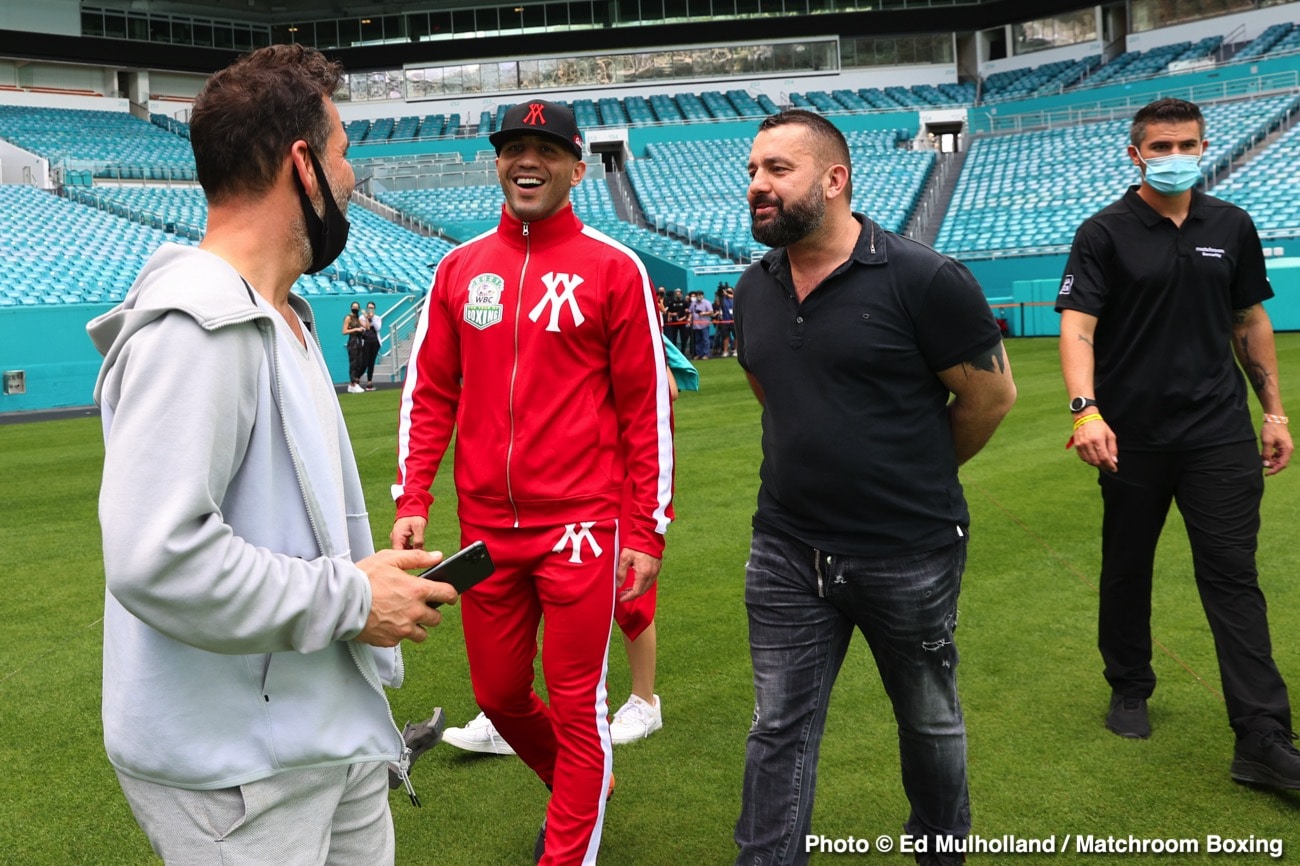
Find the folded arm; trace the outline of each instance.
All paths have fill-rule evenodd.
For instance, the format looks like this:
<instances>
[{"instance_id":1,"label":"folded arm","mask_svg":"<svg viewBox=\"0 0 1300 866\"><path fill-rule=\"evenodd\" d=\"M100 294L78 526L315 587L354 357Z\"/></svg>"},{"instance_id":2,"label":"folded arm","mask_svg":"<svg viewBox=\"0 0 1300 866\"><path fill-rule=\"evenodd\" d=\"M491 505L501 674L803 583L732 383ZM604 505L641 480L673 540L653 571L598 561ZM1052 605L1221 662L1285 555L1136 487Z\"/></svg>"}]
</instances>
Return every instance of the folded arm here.
<instances>
[{"instance_id":1,"label":"folded arm","mask_svg":"<svg viewBox=\"0 0 1300 866\"><path fill-rule=\"evenodd\" d=\"M983 350L967 360L939 372L938 377L954 396L948 408L954 446L958 464L964 463L980 451L990 439L1003 418L1010 410L1016 399L1016 390L1009 362L1002 343L998 342L993 348Z\"/></svg>"}]
</instances>

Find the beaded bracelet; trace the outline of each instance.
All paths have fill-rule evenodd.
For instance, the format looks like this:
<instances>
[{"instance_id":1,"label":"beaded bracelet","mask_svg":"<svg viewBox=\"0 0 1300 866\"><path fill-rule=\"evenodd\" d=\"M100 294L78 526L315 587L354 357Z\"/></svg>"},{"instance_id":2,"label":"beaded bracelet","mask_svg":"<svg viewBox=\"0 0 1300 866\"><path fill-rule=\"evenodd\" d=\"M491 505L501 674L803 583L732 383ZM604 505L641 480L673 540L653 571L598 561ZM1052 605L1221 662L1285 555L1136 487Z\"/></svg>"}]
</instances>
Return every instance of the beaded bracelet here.
<instances>
[{"instance_id":1,"label":"beaded bracelet","mask_svg":"<svg viewBox=\"0 0 1300 866\"><path fill-rule=\"evenodd\" d=\"M1284 415L1263 414L1263 419L1265 422L1283 425L1287 425L1289 421L1288 417Z\"/></svg>"}]
</instances>

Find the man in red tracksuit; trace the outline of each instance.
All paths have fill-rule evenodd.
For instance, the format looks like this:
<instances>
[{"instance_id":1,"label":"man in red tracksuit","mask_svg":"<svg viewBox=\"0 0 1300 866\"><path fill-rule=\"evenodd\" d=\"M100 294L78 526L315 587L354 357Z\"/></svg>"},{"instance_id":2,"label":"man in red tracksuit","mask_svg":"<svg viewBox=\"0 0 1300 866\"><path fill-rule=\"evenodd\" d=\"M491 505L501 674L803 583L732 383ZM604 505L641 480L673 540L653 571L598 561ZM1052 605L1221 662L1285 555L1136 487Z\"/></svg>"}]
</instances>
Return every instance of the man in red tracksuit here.
<instances>
[{"instance_id":1,"label":"man in red tracksuit","mask_svg":"<svg viewBox=\"0 0 1300 866\"><path fill-rule=\"evenodd\" d=\"M536 848L541 864L595 864L612 771L605 670L615 597L627 601L642 595L657 579L670 512L673 460L668 383L653 288L636 254L578 221L568 197L585 173L581 139L571 112L562 105L535 100L512 107L490 139L497 151L497 171L506 199L498 228L454 249L440 263L417 333L401 406L393 548L422 547L435 472L456 429L454 472L463 542L485 539L498 568L495 575L462 596L462 618L475 699L503 737L553 791ZM532 689L540 619L546 622L542 654L549 706Z\"/></svg>"}]
</instances>

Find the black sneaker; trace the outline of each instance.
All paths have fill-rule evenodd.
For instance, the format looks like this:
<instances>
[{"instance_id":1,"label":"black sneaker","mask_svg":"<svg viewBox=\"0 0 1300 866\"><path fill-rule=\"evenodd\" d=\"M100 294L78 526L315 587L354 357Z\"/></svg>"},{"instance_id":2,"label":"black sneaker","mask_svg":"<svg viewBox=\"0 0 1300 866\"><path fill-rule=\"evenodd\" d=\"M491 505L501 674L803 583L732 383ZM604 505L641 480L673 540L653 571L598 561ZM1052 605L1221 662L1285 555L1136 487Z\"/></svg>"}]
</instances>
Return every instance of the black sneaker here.
<instances>
[{"instance_id":1,"label":"black sneaker","mask_svg":"<svg viewBox=\"0 0 1300 866\"><path fill-rule=\"evenodd\" d=\"M1147 708L1147 699L1113 694L1110 702L1110 706L1106 719L1106 727L1114 733L1124 738L1144 739L1149 738L1151 734Z\"/></svg>"},{"instance_id":2,"label":"black sneaker","mask_svg":"<svg viewBox=\"0 0 1300 866\"><path fill-rule=\"evenodd\" d=\"M1240 783L1283 789L1300 789L1300 754L1293 744L1294 733L1279 728L1265 732L1249 732L1237 740L1233 759L1230 769L1231 778Z\"/></svg>"},{"instance_id":3,"label":"black sneaker","mask_svg":"<svg viewBox=\"0 0 1300 866\"><path fill-rule=\"evenodd\" d=\"M408 775L419 757L440 742L445 728L445 718L442 708L437 707L430 718L418 723L406 723L403 732L403 738L407 748L410 749L410 762L407 769ZM388 771L390 789L395 789L403 785L400 772L396 764L390 763Z\"/></svg>"},{"instance_id":4,"label":"black sneaker","mask_svg":"<svg viewBox=\"0 0 1300 866\"><path fill-rule=\"evenodd\" d=\"M539 863L543 856L545 851L545 841L547 824L545 819L544 819L537 835L534 848L534 862ZM606 795L605 800L607 804L612 798L614 794L616 781L613 773L611 773Z\"/></svg>"},{"instance_id":5,"label":"black sneaker","mask_svg":"<svg viewBox=\"0 0 1300 866\"><path fill-rule=\"evenodd\" d=\"M533 855L535 863L539 863L545 852L546 820L544 819L538 833L535 843Z\"/></svg>"}]
</instances>

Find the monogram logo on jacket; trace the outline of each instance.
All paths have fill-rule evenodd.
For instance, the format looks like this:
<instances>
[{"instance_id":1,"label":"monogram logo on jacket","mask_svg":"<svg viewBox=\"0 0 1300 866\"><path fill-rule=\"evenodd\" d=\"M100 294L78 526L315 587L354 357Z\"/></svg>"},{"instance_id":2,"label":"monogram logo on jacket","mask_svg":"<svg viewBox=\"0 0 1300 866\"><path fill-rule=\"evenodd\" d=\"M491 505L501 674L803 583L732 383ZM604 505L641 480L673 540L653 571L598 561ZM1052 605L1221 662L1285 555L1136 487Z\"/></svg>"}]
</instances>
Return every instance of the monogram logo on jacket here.
<instances>
[{"instance_id":1,"label":"monogram logo on jacket","mask_svg":"<svg viewBox=\"0 0 1300 866\"><path fill-rule=\"evenodd\" d=\"M574 296L575 289L585 281L581 276L561 273L549 272L540 277L548 292L529 313L529 319L534 322L538 321L549 303L549 319L545 329L550 332L560 332L559 322L562 310L566 305L576 326L580 326L586 320ZM562 285L563 291L557 291Z\"/></svg>"}]
</instances>

